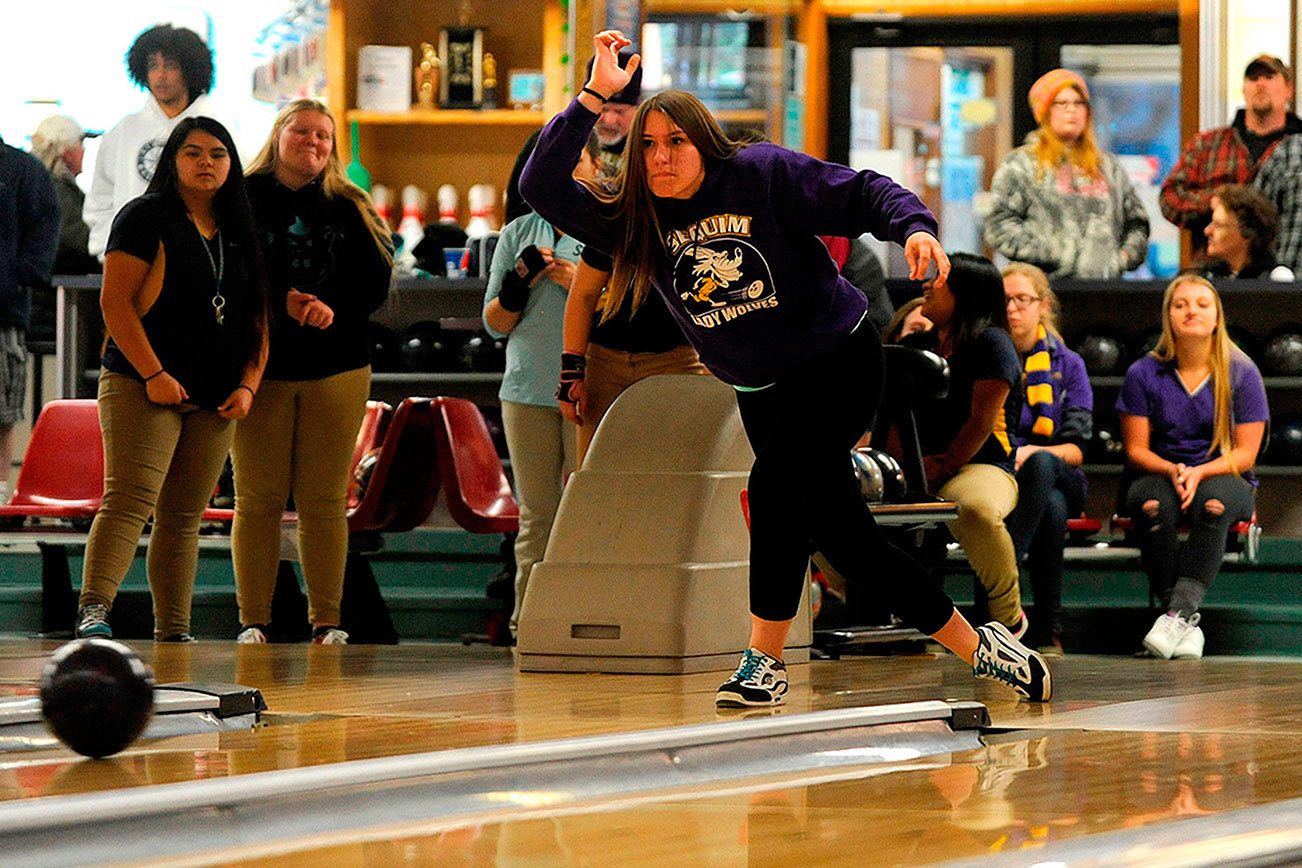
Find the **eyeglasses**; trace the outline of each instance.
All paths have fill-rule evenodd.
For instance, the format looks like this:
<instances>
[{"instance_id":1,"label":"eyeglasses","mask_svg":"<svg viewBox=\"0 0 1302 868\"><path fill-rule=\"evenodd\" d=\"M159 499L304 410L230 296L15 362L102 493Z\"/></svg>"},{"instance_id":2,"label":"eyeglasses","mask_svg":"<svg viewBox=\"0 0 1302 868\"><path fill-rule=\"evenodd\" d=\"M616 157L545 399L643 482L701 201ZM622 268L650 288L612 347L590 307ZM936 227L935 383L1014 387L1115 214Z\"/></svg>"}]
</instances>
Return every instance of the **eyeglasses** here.
<instances>
[{"instance_id":1,"label":"eyeglasses","mask_svg":"<svg viewBox=\"0 0 1302 868\"><path fill-rule=\"evenodd\" d=\"M1088 109L1090 102L1082 100L1060 99L1050 103L1051 108L1059 110L1077 109L1084 110Z\"/></svg>"},{"instance_id":2,"label":"eyeglasses","mask_svg":"<svg viewBox=\"0 0 1302 868\"><path fill-rule=\"evenodd\" d=\"M1010 296L1006 298L1006 306L1010 306L1018 310L1024 310L1028 308L1033 304L1040 301L1039 296L1022 294L1020 295Z\"/></svg>"}]
</instances>

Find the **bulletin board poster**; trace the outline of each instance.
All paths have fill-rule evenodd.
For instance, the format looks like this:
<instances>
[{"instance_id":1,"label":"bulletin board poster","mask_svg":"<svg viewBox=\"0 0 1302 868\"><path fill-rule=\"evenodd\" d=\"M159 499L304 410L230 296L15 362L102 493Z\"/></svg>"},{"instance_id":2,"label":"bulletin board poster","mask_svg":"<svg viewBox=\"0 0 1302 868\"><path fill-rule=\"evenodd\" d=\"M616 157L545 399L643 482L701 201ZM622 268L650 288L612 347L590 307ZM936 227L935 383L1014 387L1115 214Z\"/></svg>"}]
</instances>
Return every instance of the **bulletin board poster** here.
<instances>
[{"instance_id":1,"label":"bulletin board poster","mask_svg":"<svg viewBox=\"0 0 1302 868\"><path fill-rule=\"evenodd\" d=\"M621 30L636 45L639 41L642 23L642 0L606 0L605 7L605 29Z\"/></svg>"}]
</instances>

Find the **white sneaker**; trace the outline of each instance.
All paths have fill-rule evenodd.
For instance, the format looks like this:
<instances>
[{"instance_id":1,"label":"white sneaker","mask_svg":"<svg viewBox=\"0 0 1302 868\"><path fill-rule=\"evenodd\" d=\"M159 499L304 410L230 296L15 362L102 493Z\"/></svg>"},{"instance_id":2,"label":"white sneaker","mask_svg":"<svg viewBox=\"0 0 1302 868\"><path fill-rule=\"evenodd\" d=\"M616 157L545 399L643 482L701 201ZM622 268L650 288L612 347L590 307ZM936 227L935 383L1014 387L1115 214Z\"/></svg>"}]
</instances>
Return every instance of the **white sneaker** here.
<instances>
[{"instance_id":1,"label":"white sneaker","mask_svg":"<svg viewBox=\"0 0 1302 868\"><path fill-rule=\"evenodd\" d=\"M1172 655L1173 659L1202 659L1205 642L1205 637L1199 625L1200 619L1200 613L1195 613L1188 619L1189 628L1176 646Z\"/></svg>"},{"instance_id":2,"label":"white sneaker","mask_svg":"<svg viewBox=\"0 0 1302 868\"><path fill-rule=\"evenodd\" d=\"M1198 624L1199 614L1195 613L1191 620L1186 620L1174 612L1168 612L1158 618L1143 640L1143 645L1153 656L1165 659L1171 659L1177 648L1190 630Z\"/></svg>"},{"instance_id":3,"label":"white sneaker","mask_svg":"<svg viewBox=\"0 0 1302 868\"><path fill-rule=\"evenodd\" d=\"M348 644L349 633L334 627L330 627L321 630L313 635L312 644L327 645L344 645Z\"/></svg>"},{"instance_id":4,"label":"white sneaker","mask_svg":"<svg viewBox=\"0 0 1302 868\"><path fill-rule=\"evenodd\" d=\"M976 628L979 643L973 662L973 670L976 677L999 682L1013 689L1022 696L1034 702L1048 702L1052 695L1052 677L1044 657L1039 653L1022 645L1002 623L994 621Z\"/></svg>"},{"instance_id":5,"label":"white sneaker","mask_svg":"<svg viewBox=\"0 0 1302 868\"><path fill-rule=\"evenodd\" d=\"M237 644L266 644L269 640L261 627L254 625L243 629L237 636L236 640Z\"/></svg>"}]
</instances>

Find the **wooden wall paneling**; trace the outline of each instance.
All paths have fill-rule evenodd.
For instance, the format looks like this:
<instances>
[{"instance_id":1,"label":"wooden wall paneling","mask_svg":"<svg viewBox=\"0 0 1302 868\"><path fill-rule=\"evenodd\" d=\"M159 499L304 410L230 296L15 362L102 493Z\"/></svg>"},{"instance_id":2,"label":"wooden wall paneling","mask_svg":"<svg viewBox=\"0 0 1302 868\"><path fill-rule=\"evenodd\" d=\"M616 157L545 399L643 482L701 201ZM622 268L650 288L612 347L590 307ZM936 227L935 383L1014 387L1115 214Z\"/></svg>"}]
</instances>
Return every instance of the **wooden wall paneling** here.
<instances>
[{"instance_id":1,"label":"wooden wall paneling","mask_svg":"<svg viewBox=\"0 0 1302 868\"><path fill-rule=\"evenodd\" d=\"M805 0L804 8L799 20L798 35L806 50L806 61L805 136L804 149L807 154L820 158L826 159L828 147L828 113L829 73L830 63L827 28L826 0Z\"/></svg>"}]
</instances>

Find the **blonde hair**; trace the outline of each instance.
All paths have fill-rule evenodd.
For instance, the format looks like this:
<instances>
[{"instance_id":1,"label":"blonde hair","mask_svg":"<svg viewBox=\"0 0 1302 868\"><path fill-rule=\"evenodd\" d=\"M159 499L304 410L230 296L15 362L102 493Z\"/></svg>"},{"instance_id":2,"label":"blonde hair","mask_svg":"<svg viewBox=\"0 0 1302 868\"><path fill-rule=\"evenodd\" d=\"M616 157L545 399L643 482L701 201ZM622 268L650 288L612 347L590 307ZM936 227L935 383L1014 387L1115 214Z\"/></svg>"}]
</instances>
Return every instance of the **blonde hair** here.
<instances>
[{"instance_id":1,"label":"blonde hair","mask_svg":"<svg viewBox=\"0 0 1302 868\"><path fill-rule=\"evenodd\" d=\"M357 208L374 241L388 262L392 265L393 247L391 230L378 215L370 195L350 181L345 174L337 145L337 134L333 137L330 153L321 175L323 192L329 198L342 197L352 202ZM279 137L294 116L303 111L312 111L323 115L331 120L332 128L337 129L333 116L326 105L315 99L298 99L288 104L278 115L267 140L247 168L246 177L272 173L279 157L278 148Z\"/></svg>"},{"instance_id":2,"label":"blonde hair","mask_svg":"<svg viewBox=\"0 0 1302 868\"><path fill-rule=\"evenodd\" d=\"M1069 88L1077 93L1086 103L1087 121L1079 141L1074 147L1070 147L1050 129L1048 112L1039 128L1034 146L1034 153L1036 161L1037 180L1042 180L1046 171L1050 170L1066 160L1092 178L1100 178L1101 157L1092 130L1092 110L1086 97L1073 84L1065 84L1057 93Z\"/></svg>"},{"instance_id":3,"label":"blonde hair","mask_svg":"<svg viewBox=\"0 0 1302 868\"><path fill-rule=\"evenodd\" d=\"M1213 432L1208 452L1209 456L1218 449L1226 459L1234 473L1239 473L1233 462L1232 451L1234 447L1232 409L1231 361L1234 355L1244 356L1243 352L1228 336L1223 306L1218 292L1212 283L1200 275L1178 275L1167 287L1162 301L1162 333L1157 345L1149 354L1157 360L1166 363L1174 361L1176 357L1176 341L1171 324L1170 308L1175 291L1181 286L1191 284L1203 287L1212 292L1217 318L1212 335L1209 365L1213 388L1214 415L1213 420Z\"/></svg>"},{"instance_id":4,"label":"blonde hair","mask_svg":"<svg viewBox=\"0 0 1302 868\"><path fill-rule=\"evenodd\" d=\"M1013 275L1019 275L1027 278L1043 304L1040 317L1040 324L1061 343L1062 339L1057 323L1060 307L1058 299L1051 287L1047 274L1037 266L1028 263L1014 262L1006 266L1000 274L1005 279Z\"/></svg>"},{"instance_id":5,"label":"blonde hair","mask_svg":"<svg viewBox=\"0 0 1302 868\"><path fill-rule=\"evenodd\" d=\"M659 259L665 252L663 234L657 218L647 174L643 138L647 115L653 111L660 111L679 127L699 152L706 168L713 161L731 159L742 146L727 136L704 104L692 94L677 90L665 90L643 102L630 125L622 166L614 182L614 193L606 193L594 184L587 185L600 200L612 204L619 223L615 235L614 268L607 286L607 301L600 322L604 322L621 309L626 295L631 291L633 297L631 313L639 308L649 290Z\"/></svg>"}]
</instances>

